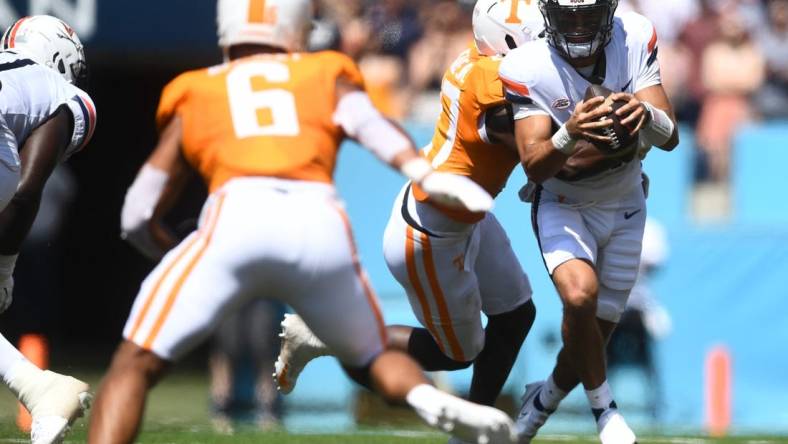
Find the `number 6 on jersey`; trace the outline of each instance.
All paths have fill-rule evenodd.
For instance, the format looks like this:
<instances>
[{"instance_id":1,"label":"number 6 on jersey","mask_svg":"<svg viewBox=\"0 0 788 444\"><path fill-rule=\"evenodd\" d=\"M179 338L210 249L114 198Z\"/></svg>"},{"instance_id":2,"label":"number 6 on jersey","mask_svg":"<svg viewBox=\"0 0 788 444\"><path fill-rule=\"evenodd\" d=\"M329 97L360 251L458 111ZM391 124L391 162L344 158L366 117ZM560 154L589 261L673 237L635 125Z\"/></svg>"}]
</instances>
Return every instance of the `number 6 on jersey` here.
<instances>
[{"instance_id":1,"label":"number 6 on jersey","mask_svg":"<svg viewBox=\"0 0 788 444\"><path fill-rule=\"evenodd\" d=\"M294 97L290 91L283 89L262 89L256 84L283 83L289 81L290 77L289 67L283 63L272 61L257 61L234 66L227 76L227 88L232 119L236 136L240 139L257 136L295 136L299 134L299 126ZM258 81L262 77L262 82Z\"/></svg>"}]
</instances>

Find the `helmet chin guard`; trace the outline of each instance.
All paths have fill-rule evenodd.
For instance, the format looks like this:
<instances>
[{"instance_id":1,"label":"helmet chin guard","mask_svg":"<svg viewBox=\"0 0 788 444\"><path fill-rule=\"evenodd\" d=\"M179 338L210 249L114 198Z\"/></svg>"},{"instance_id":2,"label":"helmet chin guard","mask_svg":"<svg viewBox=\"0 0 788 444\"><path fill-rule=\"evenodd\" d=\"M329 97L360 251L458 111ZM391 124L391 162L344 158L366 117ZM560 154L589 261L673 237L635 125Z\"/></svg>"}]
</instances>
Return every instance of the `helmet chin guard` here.
<instances>
[{"instance_id":1,"label":"helmet chin guard","mask_svg":"<svg viewBox=\"0 0 788 444\"><path fill-rule=\"evenodd\" d=\"M609 42L612 36L614 14L618 4L618 0L539 0L539 8L544 18L547 38L550 44L566 58L572 60L591 57L598 54Z\"/></svg>"}]
</instances>

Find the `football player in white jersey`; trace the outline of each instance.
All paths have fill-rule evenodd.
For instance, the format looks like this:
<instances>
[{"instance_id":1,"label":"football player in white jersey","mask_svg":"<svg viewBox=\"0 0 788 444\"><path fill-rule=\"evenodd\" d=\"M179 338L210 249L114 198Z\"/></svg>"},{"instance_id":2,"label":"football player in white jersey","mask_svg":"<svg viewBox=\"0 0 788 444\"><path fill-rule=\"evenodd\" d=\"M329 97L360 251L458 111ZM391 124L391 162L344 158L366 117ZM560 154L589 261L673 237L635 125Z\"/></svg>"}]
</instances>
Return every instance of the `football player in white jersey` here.
<instances>
[{"instance_id":1,"label":"football player in white jersey","mask_svg":"<svg viewBox=\"0 0 788 444\"><path fill-rule=\"evenodd\" d=\"M77 86L85 82L87 74L82 44L72 28L60 20L50 16L33 16L19 19L3 34L0 58L0 220L0 311L4 311L11 303L13 286L12 274L20 246L35 219L45 183L56 166L87 144L94 130L96 122L95 108L89 96ZM36 367L0 335L0 375L9 388L32 414L32 442L36 444L61 442L70 424L85 411L90 401L89 387L84 382Z\"/></svg>"},{"instance_id":2,"label":"football player in white jersey","mask_svg":"<svg viewBox=\"0 0 788 444\"><path fill-rule=\"evenodd\" d=\"M603 444L632 444L636 438L617 409L606 378L604 345L625 307L627 298L636 278L646 215L645 192L638 152L654 145L669 152L679 143L672 107L661 84L657 53L657 33L647 18L634 13L615 14L618 0L538 0L545 21L546 39L529 43L509 53L499 71L515 114L515 136L522 162L531 183L532 221L545 263L564 305L562 332L564 346L558 356L554 370L545 382L528 385L518 420L522 441L528 442L565 395L580 382L584 386ZM600 161L583 166L577 175L566 175L561 171L573 157L596 150L589 142L610 143L612 139L599 134L614 123L608 116L612 111L601 96L582 101L587 87L598 83L613 91L612 99L627 103L615 112L637 140L619 157L598 155Z\"/></svg>"}]
</instances>

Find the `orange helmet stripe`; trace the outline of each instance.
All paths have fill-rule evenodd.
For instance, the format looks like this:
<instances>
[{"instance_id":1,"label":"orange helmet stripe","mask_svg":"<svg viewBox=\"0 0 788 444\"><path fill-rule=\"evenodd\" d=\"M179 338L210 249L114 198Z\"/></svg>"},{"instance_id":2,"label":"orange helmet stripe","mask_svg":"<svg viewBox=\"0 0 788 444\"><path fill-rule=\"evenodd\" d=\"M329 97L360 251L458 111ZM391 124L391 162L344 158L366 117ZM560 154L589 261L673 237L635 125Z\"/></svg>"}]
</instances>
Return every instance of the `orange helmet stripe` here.
<instances>
[{"instance_id":1,"label":"orange helmet stripe","mask_svg":"<svg viewBox=\"0 0 788 444\"><path fill-rule=\"evenodd\" d=\"M17 32L20 27L21 24L29 18L30 17L23 17L15 23L12 30L11 31L9 39L9 43L8 48L14 48L15 39Z\"/></svg>"},{"instance_id":2,"label":"orange helmet stripe","mask_svg":"<svg viewBox=\"0 0 788 444\"><path fill-rule=\"evenodd\" d=\"M249 0L248 19L248 23L263 23L265 18L264 9L265 11L265 0Z\"/></svg>"}]
</instances>

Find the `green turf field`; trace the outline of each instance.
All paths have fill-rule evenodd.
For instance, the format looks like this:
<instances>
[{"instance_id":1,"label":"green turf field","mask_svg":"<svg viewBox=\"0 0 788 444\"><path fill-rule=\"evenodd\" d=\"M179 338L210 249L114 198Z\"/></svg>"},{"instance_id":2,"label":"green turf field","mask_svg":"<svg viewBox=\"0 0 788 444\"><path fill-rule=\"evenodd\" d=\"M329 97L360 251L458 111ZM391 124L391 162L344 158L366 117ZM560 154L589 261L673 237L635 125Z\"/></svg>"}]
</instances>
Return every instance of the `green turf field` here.
<instances>
[{"instance_id":1,"label":"green turf field","mask_svg":"<svg viewBox=\"0 0 788 444\"><path fill-rule=\"evenodd\" d=\"M141 444L247 444L397 444L402 443L425 444L445 444L448 437L417 426L400 429L371 428L343 434L324 434L273 432L265 432L249 429L240 429L233 435L225 435L214 432L207 411L207 380L203 373L175 373L152 393L143 432L137 442ZM788 443L788 437L772 437L762 436L715 439L700 437L644 437L638 441L642 444L757 444ZM16 406L13 398L7 390L1 390L0 395L0 443L20 443L29 442L24 434L18 431L14 425ZM534 442L538 443L598 443L596 436L549 435ZM80 419L66 443L85 443L86 421ZM74 371L74 375L86 379L96 386L97 376Z\"/></svg>"}]
</instances>

